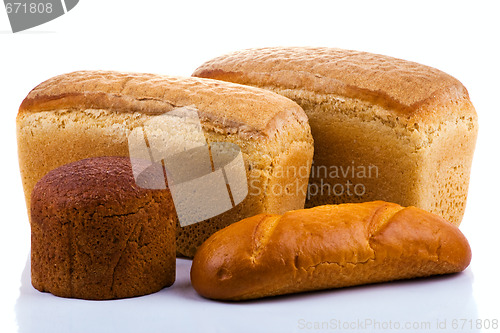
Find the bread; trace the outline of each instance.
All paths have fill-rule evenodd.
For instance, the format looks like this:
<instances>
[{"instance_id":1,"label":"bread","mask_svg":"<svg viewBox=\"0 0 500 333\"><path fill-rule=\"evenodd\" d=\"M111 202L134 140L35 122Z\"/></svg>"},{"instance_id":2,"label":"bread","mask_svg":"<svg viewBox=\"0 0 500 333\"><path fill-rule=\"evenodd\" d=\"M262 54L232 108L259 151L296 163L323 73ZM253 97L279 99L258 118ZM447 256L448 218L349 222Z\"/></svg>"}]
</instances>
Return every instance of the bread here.
<instances>
[{"instance_id":1,"label":"bread","mask_svg":"<svg viewBox=\"0 0 500 333\"><path fill-rule=\"evenodd\" d=\"M28 207L32 189L36 182L50 170L71 162L91 157L106 156L129 156L128 138L135 129L140 128L158 116L183 107L188 107L197 111L206 140L211 144L215 142L227 142L237 145L241 150L248 183L248 194L243 201L226 212L201 222L183 227L178 226L177 249L180 255L193 256L198 246L215 231L243 218L264 212L281 213L291 209L303 208L313 151L313 142L305 112L295 103L279 95L260 89L208 79L171 77L151 74L126 73L102 71L82 71L61 75L47 80L32 90L21 104L17 118L17 132L20 169ZM186 143L197 138L199 133L188 133L184 136Z\"/></svg>"},{"instance_id":2,"label":"bread","mask_svg":"<svg viewBox=\"0 0 500 333\"><path fill-rule=\"evenodd\" d=\"M465 208L471 164L478 129L477 116L466 89L458 80L436 69L412 62L370 53L330 48L290 47L245 50L228 54L206 62L195 71L193 76L216 79L265 88L294 100L303 108L308 116L315 143L315 152L306 207L325 204L379 200L395 202L404 206L415 206L440 215L456 225L460 224Z\"/></svg>"},{"instance_id":3,"label":"bread","mask_svg":"<svg viewBox=\"0 0 500 333\"><path fill-rule=\"evenodd\" d=\"M199 249L194 258L191 270L191 282L195 290L204 297L221 300L241 300L330 288L337 288L372 283L450 273L462 271L468 266L471 256L469 244L457 227L438 216L414 207L404 208L396 204L377 201L357 204L325 205L313 208L288 212L283 215L261 214L235 223L211 236Z\"/></svg>"},{"instance_id":4,"label":"bread","mask_svg":"<svg viewBox=\"0 0 500 333\"><path fill-rule=\"evenodd\" d=\"M33 188L31 206L31 270L33 287L41 291L47 291L57 296L98 300L140 296L155 292L174 283L175 277L176 254L175 249L175 209L169 190L151 190L142 188L136 184L129 157L97 157L74 162L55 169L46 174Z\"/></svg>"}]
</instances>

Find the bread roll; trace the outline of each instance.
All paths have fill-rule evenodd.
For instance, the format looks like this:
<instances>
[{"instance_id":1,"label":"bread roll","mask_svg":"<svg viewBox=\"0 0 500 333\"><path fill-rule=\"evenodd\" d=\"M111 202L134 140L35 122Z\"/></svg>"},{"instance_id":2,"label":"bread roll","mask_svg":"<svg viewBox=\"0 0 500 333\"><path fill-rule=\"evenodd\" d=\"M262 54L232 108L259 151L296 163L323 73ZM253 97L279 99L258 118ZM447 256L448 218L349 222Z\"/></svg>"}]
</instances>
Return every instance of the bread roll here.
<instances>
[{"instance_id":1,"label":"bread roll","mask_svg":"<svg viewBox=\"0 0 500 333\"><path fill-rule=\"evenodd\" d=\"M81 160L55 169L46 174L36 185L32 193L31 210L31 270L33 287L41 291L47 291L57 296L98 300L140 296L155 292L174 283L175 277L176 254L175 247L176 214L169 190L148 190L136 185L129 157L99 157Z\"/></svg>"},{"instance_id":2,"label":"bread roll","mask_svg":"<svg viewBox=\"0 0 500 333\"><path fill-rule=\"evenodd\" d=\"M378 201L356 204L328 205L288 212L283 215L262 214L237 222L211 236L199 249L194 258L191 270L191 281L195 290L204 297L222 300L241 300L330 288L337 288L372 283L450 273L462 271L469 265L471 254L469 244L458 228L438 216L414 207L404 208L396 204Z\"/></svg>"},{"instance_id":3,"label":"bread roll","mask_svg":"<svg viewBox=\"0 0 500 333\"><path fill-rule=\"evenodd\" d=\"M104 71L81 71L54 77L42 83L30 92L20 107L17 119L17 132L20 169L28 207L32 189L36 182L49 171L60 166L89 157L110 156L129 156L128 140L133 132L161 115L187 107L197 111L202 127L201 139L210 142L225 142L237 145L241 151L248 184L248 194L240 204L233 203L232 208L202 222L178 228L177 249L180 255L193 256L198 246L215 231L243 218L264 212L281 213L291 209L303 208L313 151L313 142L305 113L296 103L279 95L260 89L208 79L171 77L151 74L127 73ZM184 143L200 139L200 133L187 131L182 136ZM211 199L208 195L202 200L187 200L189 204Z\"/></svg>"},{"instance_id":4,"label":"bread roll","mask_svg":"<svg viewBox=\"0 0 500 333\"><path fill-rule=\"evenodd\" d=\"M291 99L298 103L307 113L315 143L314 163L311 171L310 186L306 207L326 204L383 200L407 206L414 206L440 215L456 225L460 224L465 208L471 164L478 129L477 116L466 89L457 79L436 69L412 62L370 53L330 48L290 47L271 48L245 50L228 54L206 62L194 72L194 76L234 82L268 89Z\"/></svg>"}]
</instances>

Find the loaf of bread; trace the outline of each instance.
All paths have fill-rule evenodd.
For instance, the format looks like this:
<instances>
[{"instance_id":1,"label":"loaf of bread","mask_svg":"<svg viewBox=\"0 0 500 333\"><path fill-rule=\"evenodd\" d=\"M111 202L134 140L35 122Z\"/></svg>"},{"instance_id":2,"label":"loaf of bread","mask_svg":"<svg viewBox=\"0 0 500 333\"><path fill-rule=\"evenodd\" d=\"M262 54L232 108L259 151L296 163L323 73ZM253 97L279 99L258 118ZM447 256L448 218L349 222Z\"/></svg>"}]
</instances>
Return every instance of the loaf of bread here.
<instances>
[{"instance_id":1,"label":"loaf of bread","mask_svg":"<svg viewBox=\"0 0 500 333\"><path fill-rule=\"evenodd\" d=\"M168 190L151 190L137 186L129 157L99 157L86 159L68 164L50 171L36 184L32 193L31 210L31 270L33 287L41 291L46 291L58 296L97 300L121 298L145 295L172 285L175 279L176 254L175 249L176 216L172 198ZM142 177L146 177L150 171L144 170Z\"/></svg>"},{"instance_id":2,"label":"loaf of bread","mask_svg":"<svg viewBox=\"0 0 500 333\"><path fill-rule=\"evenodd\" d=\"M81 71L54 77L42 83L31 91L21 105L17 118L17 132L20 169L28 208L32 189L36 182L51 170L68 163L90 157L109 156L130 156L129 141L132 133L171 111L188 108L197 112L203 132L185 130L177 147L200 140L210 143L223 142L239 147L244 164L241 168L247 177L248 193L241 203L229 202L229 210L197 223L178 228L177 241L177 250L180 255L193 256L198 246L215 231L243 218L264 212L282 213L288 210L303 208L313 152L313 143L307 118L304 112L295 102L266 90L208 79L171 77L151 74L126 73L103 71ZM213 195L201 200L190 200L187 196L182 204L195 204L217 197ZM191 162L187 159L184 166L189 170ZM224 183L222 190L229 192ZM226 182L231 181L225 173Z\"/></svg>"},{"instance_id":3,"label":"loaf of bread","mask_svg":"<svg viewBox=\"0 0 500 333\"><path fill-rule=\"evenodd\" d=\"M440 215L456 225L460 224L465 208L471 164L478 129L477 116L466 89L458 80L436 69L412 62L370 53L330 48L285 47L242 50L213 59L200 66L193 76L216 79L265 88L294 100L303 108L308 116L315 143L315 150L306 207L336 203L384 200L407 206L414 206Z\"/></svg>"},{"instance_id":4,"label":"loaf of bread","mask_svg":"<svg viewBox=\"0 0 500 333\"><path fill-rule=\"evenodd\" d=\"M261 214L235 223L211 236L199 249L194 258L191 270L191 282L195 290L204 297L222 300L243 300L292 293L356 285L450 273L462 271L470 264L471 252L467 240L457 227L438 216L414 207L404 208L396 204L377 201L354 204L328 205L288 212L283 215Z\"/></svg>"}]
</instances>

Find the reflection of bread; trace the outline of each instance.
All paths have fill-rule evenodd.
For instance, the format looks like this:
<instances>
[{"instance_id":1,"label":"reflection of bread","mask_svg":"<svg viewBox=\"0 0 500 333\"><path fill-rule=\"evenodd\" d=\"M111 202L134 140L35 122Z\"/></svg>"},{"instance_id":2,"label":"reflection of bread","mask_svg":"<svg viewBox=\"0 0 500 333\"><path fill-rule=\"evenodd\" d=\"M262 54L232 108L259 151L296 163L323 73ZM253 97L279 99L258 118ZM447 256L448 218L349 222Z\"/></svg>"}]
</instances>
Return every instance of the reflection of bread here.
<instances>
[{"instance_id":1,"label":"reflection of bread","mask_svg":"<svg viewBox=\"0 0 500 333\"><path fill-rule=\"evenodd\" d=\"M458 80L436 69L399 59L363 52L326 48L264 48L239 51L213 59L202 65L194 72L193 76L217 79L269 89L296 101L307 113L315 143L314 163L311 174L311 197L305 205L309 207L322 204L384 200L407 206L415 206L438 214L457 225L461 222L465 207L471 163L477 134L477 116L465 88Z\"/></svg>"},{"instance_id":2,"label":"reflection of bread","mask_svg":"<svg viewBox=\"0 0 500 333\"><path fill-rule=\"evenodd\" d=\"M175 278L175 209L168 190L146 190L137 186L133 176L129 157L101 157L82 160L58 168L45 175L36 185L32 194L31 214L32 242L31 252L32 284L37 290L50 292L58 296L91 299L108 299L138 296L152 293L172 284Z\"/></svg>"},{"instance_id":3,"label":"reflection of bread","mask_svg":"<svg viewBox=\"0 0 500 333\"><path fill-rule=\"evenodd\" d=\"M230 210L206 221L178 229L177 244L179 253L191 257L199 245L213 232L243 218L264 212L278 213L303 207L313 148L312 139L306 115L296 103L265 90L207 79L170 77L150 74L141 74L95 71L83 71L62 75L52 78L33 89L22 103L17 118L18 149L22 179L28 206L32 188L39 179L49 171L64 164L90 157L105 156L129 156L127 137L132 131L157 115L170 111L178 107L190 107L197 110L208 142L223 141L236 144L241 148L249 184L249 194L243 202ZM284 174L276 175L289 167L291 171ZM186 133L186 141L190 141L193 134ZM266 191L274 187L276 191Z\"/></svg>"},{"instance_id":4,"label":"reflection of bread","mask_svg":"<svg viewBox=\"0 0 500 333\"><path fill-rule=\"evenodd\" d=\"M378 201L355 204L329 205L288 212L283 215L262 214L238 222L212 235L200 248L194 258L191 270L192 286L204 297L225 300L239 300L329 288L334 288L463 271L469 264L471 257L469 244L459 229L440 217L414 207L404 208L396 204Z\"/></svg>"}]
</instances>

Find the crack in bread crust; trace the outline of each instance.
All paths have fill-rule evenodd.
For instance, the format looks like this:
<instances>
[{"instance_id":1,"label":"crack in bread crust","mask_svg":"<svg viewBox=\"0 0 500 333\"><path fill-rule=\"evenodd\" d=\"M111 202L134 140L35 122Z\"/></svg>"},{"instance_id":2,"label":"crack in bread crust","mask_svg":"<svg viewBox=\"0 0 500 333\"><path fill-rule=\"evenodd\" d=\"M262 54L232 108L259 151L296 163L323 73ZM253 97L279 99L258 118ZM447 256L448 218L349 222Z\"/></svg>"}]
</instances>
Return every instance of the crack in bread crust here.
<instances>
[{"instance_id":1,"label":"crack in bread crust","mask_svg":"<svg viewBox=\"0 0 500 333\"><path fill-rule=\"evenodd\" d=\"M247 135L271 136L277 129L280 121L299 121L302 126L307 126L307 117L301 108L291 100L263 89L214 80L174 77L150 74L103 71L80 71L54 77L42 83L33 89L21 104L19 114L62 109L105 109L123 113L140 112L146 115L156 115L170 111L175 107L193 106L198 109L201 115L223 131L240 132Z\"/></svg>"}]
</instances>

